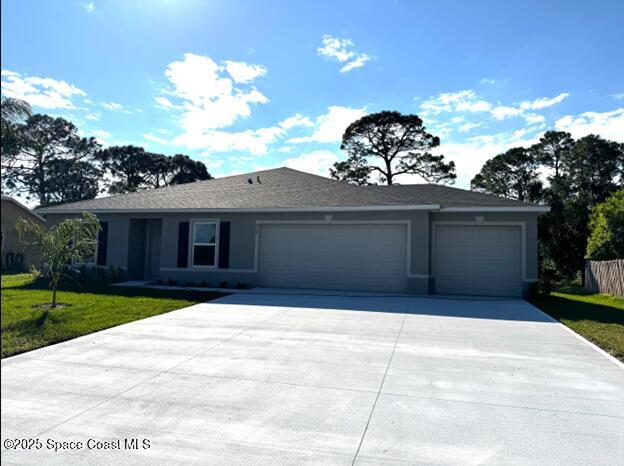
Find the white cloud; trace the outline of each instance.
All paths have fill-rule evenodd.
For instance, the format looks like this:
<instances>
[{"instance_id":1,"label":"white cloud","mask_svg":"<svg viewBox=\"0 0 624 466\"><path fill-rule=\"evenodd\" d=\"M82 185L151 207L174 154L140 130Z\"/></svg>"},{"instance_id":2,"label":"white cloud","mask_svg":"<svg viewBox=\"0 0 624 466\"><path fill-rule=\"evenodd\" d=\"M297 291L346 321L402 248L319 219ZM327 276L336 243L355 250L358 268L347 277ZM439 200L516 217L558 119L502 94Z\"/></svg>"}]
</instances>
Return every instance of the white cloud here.
<instances>
[{"instance_id":1,"label":"white cloud","mask_svg":"<svg viewBox=\"0 0 624 466\"><path fill-rule=\"evenodd\" d=\"M251 113L251 104L267 103L268 99L254 87L235 87L224 66L220 66L209 57L186 53L182 61L175 61L168 65L165 74L172 86L171 90L166 91L168 95L182 101L181 106L182 110L179 120L180 124L187 134L183 140L196 139L201 137L203 132L209 131L229 126L241 118L249 117ZM172 103L168 98L156 100L162 106L173 109Z\"/></svg>"},{"instance_id":2,"label":"white cloud","mask_svg":"<svg viewBox=\"0 0 624 466\"><path fill-rule=\"evenodd\" d=\"M315 129L312 135L303 137L292 138L287 141L289 143L307 143L311 142L324 143L330 143L340 141L347 126L362 117L366 114L366 108L354 108L338 106L330 106L327 113L317 118L315 124Z\"/></svg>"},{"instance_id":3,"label":"white cloud","mask_svg":"<svg viewBox=\"0 0 624 466\"><path fill-rule=\"evenodd\" d=\"M533 113L531 113L523 115L523 117L527 123L532 124L538 124L545 123L545 117L541 115Z\"/></svg>"},{"instance_id":4,"label":"white cloud","mask_svg":"<svg viewBox=\"0 0 624 466\"><path fill-rule=\"evenodd\" d=\"M624 108L619 108L615 110L607 112L586 112L575 116L571 115L567 115L559 119L554 123L557 130L570 132L574 138L580 138L590 134L597 134L604 138L620 142L624 142Z\"/></svg>"},{"instance_id":5,"label":"white cloud","mask_svg":"<svg viewBox=\"0 0 624 466\"><path fill-rule=\"evenodd\" d=\"M567 98L571 94L567 93L562 93L552 98L543 97L532 101L525 101L520 103L520 108L524 110L538 110L552 106L560 103Z\"/></svg>"},{"instance_id":6,"label":"white cloud","mask_svg":"<svg viewBox=\"0 0 624 466\"><path fill-rule=\"evenodd\" d=\"M481 84L495 84L497 81L495 79L489 78L482 78L480 81Z\"/></svg>"},{"instance_id":7,"label":"white cloud","mask_svg":"<svg viewBox=\"0 0 624 466\"><path fill-rule=\"evenodd\" d=\"M161 145L166 145L170 143L170 141L166 139L157 136L150 133L144 133L143 135L144 139L148 140L149 141L154 142Z\"/></svg>"},{"instance_id":8,"label":"white cloud","mask_svg":"<svg viewBox=\"0 0 624 466\"><path fill-rule=\"evenodd\" d=\"M106 146L110 145L110 137L112 136L110 132L103 130L92 130L94 131L90 131L90 134L95 137L98 142L103 145Z\"/></svg>"},{"instance_id":9,"label":"white cloud","mask_svg":"<svg viewBox=\"0 0 624 466\"><path fill-rule=\"evenodd\" d=\"M92 2L85 3L83 2L78 2L78 3L84 10L87 14L91 14L95 13L96 9L96 5Z\"/></svg>"},{"instance_id":10,"label":"white cloud","mask_svg":"<svg viewBox=\"0 0 624 466\"><path fill-rule=\"evenodd\" d=\"M480 123L466 123L459 126L458 129L461 132L467 132L471 130L479 127L483 125Z\"/></svg>"},{"instance_id":11,"label":"white cloud","mask_svg":"<svg viewBox=\"0 0 624 466\"><path fill-rule=\"evenodd\" d=\"M192 149L204 148L209 152L246 151L254 155L264 155L268 150L268 146L283 137L289 129L298 126L308 126L312 123L310 119L299 114L293 116L285 119L274 126L252 130L247 130L235 132L231 132L220 130L207 130L199 133L195 132L187 132L177 137L174 142Z\"/></svg>"},{"instance_id":12,"label":"white cloud","mask_svg":"<svg viewBox=\"0 0 624 466\"><path fill-rule=\"evenodd\" d=\"M98 114L88 114L84 116L85 119L95 121L99 121L100 117Z\"/></svg>"},{"instance_id":13,"label":"white cloud","mask_svg":"<svg viewBox=\"0 0 624 466\"><path fill-rule=\"evenodd\" d=\"M611 97L617 100L621 100L624 99L624 92L619 93L611 94Z\"/></svg>"},{"instance_id":14,"label":"white cloud","mask_svg":"<svg viewBox=\"0 0 624 466\"><path fill-rule=\"evenodd\" d=\"M50 78L43 78L31 76L23 76L19 73L8 70L2 70L2 80L1 84L3 96L18 98L26 101L34 107L38 107L48 109L71 109L75 108L74 99L80 97L85 97L86 93L77 87L64 81Z\"/></svg>"},{"instance_id":15,"label":"white cloud","mask_svg":"<svg viewBox=\"0 0 624 466\"><path fill-rule=\"evenodd\" d=\"M120 103L112 102L101 102L100 105L107 110L115 112L120 112L129 114L132 113L132 112L121 104Z\"/></svg>"},{"instance_id":16,"label":"white cloud","mask_svg":"<svg viewBox=\"0 0 624 466\"><path fill-rule=\"evenodd\" d=\"M494 118L498 120L502 120L508 118L521 115L524 113L524 110L515 107L500 105L493 108L490 113Z\"/></svg>"},{"instance_id":17,"label":"white cloud","mask_svg":"<svg viewBox=\"0 0 624 466\"><path fill-rule=\"evenodd\" d=\"M329 35L323 35L322 40L322 46L317 48L317 54L345 64L340 70L341 73L346 73L354 69L362 67L373 58L365 53L357 52L353 50L354 44L351 39L333 37Z\"/></svg>"},{"instance_id":18,"label":"white cloud","mask_svg":"<svg viewBox=\"0 0 624 466\"><path fill-rule=\"evenodd\" d=\"M530 124L538 123L546 121L544 117L528 110L540 110L558 104L568 97L569 93L562 93L554 97L550 98L545 97L536 99L532 101L526 101L513 105L506 105L499 103L495 104L481 98L474 90L467 89L458 91L440 93L439 95L430 97L420 104L420 108L422 116L430 116L445 113L487 113L496 120L504 120L513 117L522 117Z\"/></svg>"},{"instance_id":19,"label":"white cloud","mask_svg":"<svg viewBox=\"0 0 624 466\"><path fill-rule=\"evenodd\" d=\"M283 161L284 166L298 170L327 177L329 176L329 168L340 159L337 154L333 152L325 150L319 150L303 154L296 157L290 158Z\"/></svg>"},{"instance_id":20,"label":"white cloud","mask_svg":"<svg viewBox=\"0 0 624 466\"><path fill-rule=\"evenodd\" d=\"M252 81L257 78L265 75L267 71L265 67L258 65L252 65L245 62L229 61L225 61L225 68L234 81L238 83L247 83Z\"/></svg>"},{"instance_id":21,"label":"white cloud","mask_svg":"<svg viewBox=\"0 0 624 466\"><path fill-rule=\"evenodd\" d=\"M207 168L210 169L217 169L223 166L224 164L224 160L222 159L215 159L211 157L209 153L203 153L199 155L202 156L203 160L202 161Z\"/></svg>"},{"instance_id":22,"label":"white cloud","mask_svg":"<svg viewBox=\"0 0 624 466\"><path fill-rule=\"evenodd\" d=\"M290 129L297 126L303 126L310 127L315 126L311 119L298 113L286 119L279 123L280 127L286 129Z\"/></svg>"},{"instance_id":23,"label":"white cloud","mask_svg":"<svg viewBox=\"0 0 624 466\"><path fill-rule=\"evenodd\" d=\"M156 103L156 107L159 108L166 110L177 109L181 108L181 106L174 105L168 98L162 96L158 96L153 98Z\"/></svg>"},{"instance_id":24,"label":"white cloud","mask_svg":"<svg viewBox=\"0 0 624 466\"><path fill-rule=\"evenodd\" d=\"M476 100L477 94L472 90L460 90L462 91L440 93L438 96L428 98L419 105L423 115L436 115L445 112L455 111L457 104L470 102Z\"/></svg>"}]
</instances>

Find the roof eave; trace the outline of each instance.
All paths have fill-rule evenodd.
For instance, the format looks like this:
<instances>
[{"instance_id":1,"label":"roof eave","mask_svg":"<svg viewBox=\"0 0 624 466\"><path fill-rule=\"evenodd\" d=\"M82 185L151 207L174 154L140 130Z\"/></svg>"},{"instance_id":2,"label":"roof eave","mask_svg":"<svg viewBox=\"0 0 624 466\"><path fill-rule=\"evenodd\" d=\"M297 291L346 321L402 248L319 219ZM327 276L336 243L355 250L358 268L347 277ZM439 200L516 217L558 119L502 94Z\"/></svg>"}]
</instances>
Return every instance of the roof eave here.
<instances>
[{"instance_id":1,"label":"roof eave","mask_svg":"<svg viewBox=\"0 0 624 466\"><path fill-rule=\"evenodd\" d=\"M433 204L426 204L424 205L399 205L377 206L339 206L317 207L269 208L177 208L173 209L163 208L157 208L147 209L143 208L129 209L83 208L85 209L59 209L49 208L39 213L46 215L49 214L73 214L85 212L100 213L114 213L118 214L123 213L254 213L309 212L343 212L366 211L424 211L439 210L441 205Z\"/></svg>"},{"instance_id":2,"label":"roof eave","mask_svg":"<svg viewBox=\"0 0 624 466\"><path fill-rule=\"evenodd\" d=\"M473 212L482 213L545 213L550 212L551 208L548 206L536 205L534 206L497 206L483 207L485 206L477 207L442 207L439 212L446 213L460 213L464 212L471 213Z\"/></svg>"}]
</instances>

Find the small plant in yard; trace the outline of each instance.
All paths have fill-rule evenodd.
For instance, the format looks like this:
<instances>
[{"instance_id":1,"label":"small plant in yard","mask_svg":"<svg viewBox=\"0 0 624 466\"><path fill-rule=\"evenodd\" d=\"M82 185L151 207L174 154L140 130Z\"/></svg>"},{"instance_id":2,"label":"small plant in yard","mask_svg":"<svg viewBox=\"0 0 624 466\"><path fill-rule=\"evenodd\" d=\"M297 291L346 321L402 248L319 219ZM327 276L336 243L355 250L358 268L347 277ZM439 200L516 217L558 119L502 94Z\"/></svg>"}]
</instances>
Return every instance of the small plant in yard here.
<instances>
[{"instance_id":1,"label":"small plant in yard","mask_svg":"<svg viewBox=\"0 0 624 466\"><path fill-rule=\"evenodd\" d=\"M540 265L539 270L539 277L537 282L532 284L530 290L530 296L534 298L541 296L549 296L555 288L556 285L561 278L561 277L553 261L549 259L544 259Z\"/></svg>"},{"instance_id":2,"label":"small plant in yard","mask_svg":"<svg viewBox=\"0 0 624 466\"><path fill-rule=\"evenodd\" d=\"M54 309L57 305L57 290L59 282L67 273L72 262L82 261L86 258L95 254L97 242L97 236L100 226L96 216L90 213L83 213L82 217L69 218L49 228L22 218L17 219L16 226L20 239L24 244L38 247L41 252L41 257L43 265L43 273L49 281L49 286L52 291L52 301L49 307Z\"/></svg>"},{"instance_id":3,"label":"small plant in yard","mask_svg":"<svg viewBox=\"0 0 624 466\"><path fill-rule=\"evenodd\" d=\"M222 281L219 283L219 287L222 288L228 288L228 283L226 281Z\"/></svg>"},{"instance_id":4,"label":"small plant in yard","mask_svg":"<svg viewBox=\"0 0 624 466\"><path fill-rule=\"evenodd\" d=\"M187 287L193 287L196 285L193 282L187 281L186 284Z\"/></svg>"},{"instance_id":5,"label":"small plant in yard","mask_svg":"<svg viewBox=\"0 0 624 466\"><path fill-rule=\"evenodd\" d=\"M251 285L247 283L243 282L237 282L236 284L236 288L239 289L250 289L251 287Z\"/></svg>"},{"instance_id":6,"label":"small plant in yard","mask_svg":"<svg viewBox=\"0 0 624 466\"><path fill-rule=\"evenodd\" d=\"M177 281L174 279L169 279L168 282L170 286L175 286L177 285Z\"/></svg>"},{"instance_id":7,"label":"small plant in yard","mask_svg":"<svg viewBox=\"0 0 624 466\"><path fill-rule=\"evenodd\" d=\"M108 281L111 283L118 283L124 281L124 270L119 267L115 267L111 265L108 270Z\"/></svg>"},{"instance_id":8,"label":"small plant in yard","mask_svg":"<svg viewBox=\"0 0 624 466\"><path fill-rule=\"evenodd\" d=\"M210 286L208 282L204 280L204 281L201 282L200 285L202 287L208 288Z\"/></svg>"}]
</instances>

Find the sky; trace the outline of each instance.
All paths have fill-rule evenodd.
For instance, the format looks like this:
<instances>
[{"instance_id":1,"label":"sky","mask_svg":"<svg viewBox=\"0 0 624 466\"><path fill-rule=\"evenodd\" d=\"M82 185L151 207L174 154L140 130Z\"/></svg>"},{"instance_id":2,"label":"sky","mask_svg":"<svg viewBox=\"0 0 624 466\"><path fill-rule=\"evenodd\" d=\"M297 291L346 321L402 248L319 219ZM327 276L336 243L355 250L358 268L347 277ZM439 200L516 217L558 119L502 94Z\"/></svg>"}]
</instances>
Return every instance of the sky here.
<instances>
[{"instance_id":1,"label":"sky","mask_svg":"<svg viewBox=\"0 0 624 466\"><path fill-rule=\"evenodd\" d=\"M329 166L347 156L338 149L346 125L366 114L389 109L421 116L428 131L442 139L437 151L456 163L456 186L466 188L486 160L512 147L534 144L546 130L568 130L576 138L592 133L624 143L624 1L417 1L359 1L124 0L2 0L1 39L2 95L27 99L36 112L65 117L75 123L83 136L95 136L103 146L133 144L164 154L184 153L205 163L214 177L284 166L328 176ZM401 183L423 182L415 176L403 176Z\"/></svg>"}]
</instances>

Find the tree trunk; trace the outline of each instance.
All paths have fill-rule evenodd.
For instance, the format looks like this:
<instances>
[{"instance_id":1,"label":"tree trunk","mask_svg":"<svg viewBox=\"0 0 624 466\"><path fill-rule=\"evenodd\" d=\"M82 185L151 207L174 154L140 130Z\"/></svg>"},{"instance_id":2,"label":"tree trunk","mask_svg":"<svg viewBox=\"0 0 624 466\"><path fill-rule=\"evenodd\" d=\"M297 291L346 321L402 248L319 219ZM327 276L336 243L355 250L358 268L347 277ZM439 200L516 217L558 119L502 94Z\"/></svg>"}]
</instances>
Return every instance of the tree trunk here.
<instances>
[{"instance_id":1,"label":"tree trunk","mask_svg":"<svg viewBox=\"0 0 624 466\"><path fill-rule=\"evenodd\" d=\"M391 162L392 164L391 160L388 160L384 159L386 165L387 181L387 185L392 185L393 183L393 176Z\"/></svg>"},{"instance_id":2,"label":"tree trunk","mask_svg":"<svg viewBox=\"0 0 624 466\"><path fill-rule=\"evenodd\" d=\"M52 290L52 303L51 307L54 308L56 308L57 304L56 293L57 293L57 289L56 285L53 285Z\"/></svg>"}]
</instances>

